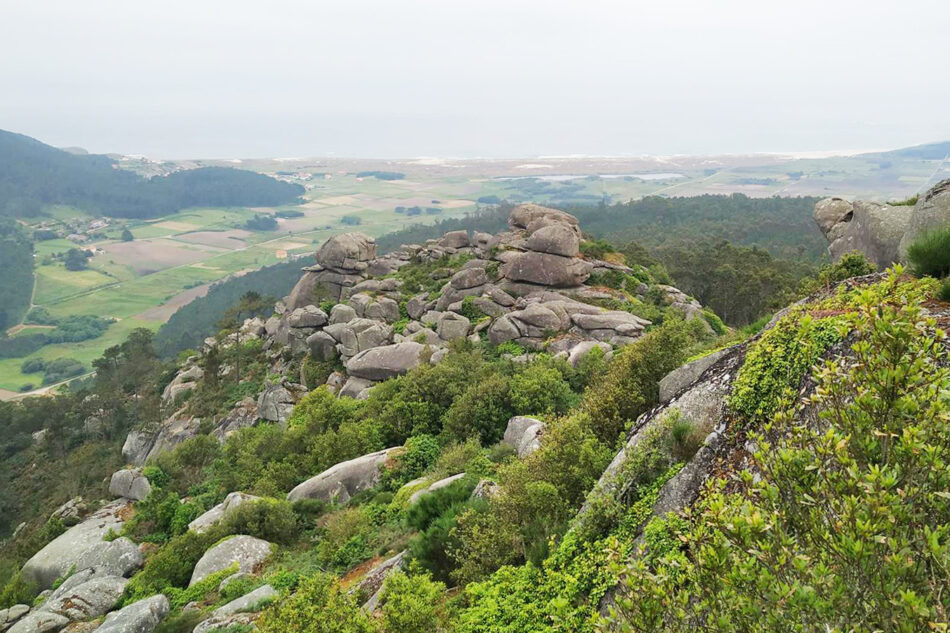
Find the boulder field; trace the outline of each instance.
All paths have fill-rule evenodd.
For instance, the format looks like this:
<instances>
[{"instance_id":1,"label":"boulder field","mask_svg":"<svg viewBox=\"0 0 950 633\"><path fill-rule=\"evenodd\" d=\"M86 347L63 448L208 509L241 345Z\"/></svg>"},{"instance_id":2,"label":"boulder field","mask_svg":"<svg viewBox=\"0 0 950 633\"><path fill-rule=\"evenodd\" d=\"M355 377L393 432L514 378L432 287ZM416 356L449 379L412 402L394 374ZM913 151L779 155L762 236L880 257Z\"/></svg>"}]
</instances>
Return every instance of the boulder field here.
<instances>
[{"instance_id":1,"label":"boulder field","mask_svg":"<svg viewBox=\"0 0 950 633\"><path fill-rule=\"evenodd\" d=\"M596 347L608 354L638 339L652 322L622 308L630 296L647 304L660 296L665 305L705 324L701 305L674 287L649 283L647 271L584 255L585 240L577 219L568 213L534 204L521 204L512 209L506 230L495 235L455 230L423 244L408 244L380 257L374 239L358 232L332 236L316 252L317 265L307 267L291 293L275 305L273 317L247 319L237 332L222 340L207 339L204 348L260 339L275 379L256 396L240 400L225 417L213 421L210 433L221 442L240 429L264 421L285 424L297 401L317 385L307 385L299 367L303 359L339 365L344 371L331 373L326 385L340 397L366 398L376 383L402 375L422 364L440 362L451 342L463 339L518 345L529 353L542 351L565 358L574 366ZM163 393L163 409L170 412L156 430L129 432L122 455L137 468L199 433L202 423L178 403L204 378L200 354L187 359ZM409 291L402 268L426 270L426 278L440 284L436 292Z\"/></svg>"}]
</instances>

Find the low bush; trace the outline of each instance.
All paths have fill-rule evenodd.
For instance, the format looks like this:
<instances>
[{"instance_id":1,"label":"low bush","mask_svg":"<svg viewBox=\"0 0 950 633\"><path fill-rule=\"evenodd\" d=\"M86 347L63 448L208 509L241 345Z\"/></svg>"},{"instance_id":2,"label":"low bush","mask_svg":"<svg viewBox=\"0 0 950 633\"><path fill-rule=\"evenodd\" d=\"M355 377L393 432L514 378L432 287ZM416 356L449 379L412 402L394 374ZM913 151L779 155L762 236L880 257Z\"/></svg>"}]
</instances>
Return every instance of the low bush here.
<instances>
[{"instance_id":1,"label":"low bush","mask_svg":"<svg viewBox=\"0 0 950 633\"><path fill-rule=\"evenodd\" d=\"M256 501L245 502L230 510L221 522L221 530L226 534L240 534L249 535L279 544L290 544L295 540L300 531L293 505L289 501L273 499L261 499Z\"/></svg>"},{"instance_id":2,"label":"low bush","mask_svg":"<svg viewBox=\"0 0 950 633\"><path fill-rule=\"evenodd\" d=\"M387 633L429 633L446 629L446 615L442 605L446 588L443 583L434 581L427 575L423 574L408 575L400 571L389 575L384 584L381 599L382 622L383 628Z\"/></svg>"},{"instance_id":3,"label":"low bush","mask_svg":"<svg viewBox=\"0 0 950 633\"><path fill-rule=\"evenodd\" d=\"M294 594L266 609L256 624L260 633L374 633L376 628L373 621L358 606L354 596L341 587L338 581L328 574L318 574L302 581Z\"/></svg>"},{"instance_id":4,"label":"low bush","mask_svg":"<svg viewBox=\"0 0 950 633\"><path fill-rule=\"evenodd\" d=\"M920 276L929 276L937 278L943 278L950 274L950 227L945 227L928 231L919 236L908 248L907 255L915 273Z\"/></svg>"}]
</instances>

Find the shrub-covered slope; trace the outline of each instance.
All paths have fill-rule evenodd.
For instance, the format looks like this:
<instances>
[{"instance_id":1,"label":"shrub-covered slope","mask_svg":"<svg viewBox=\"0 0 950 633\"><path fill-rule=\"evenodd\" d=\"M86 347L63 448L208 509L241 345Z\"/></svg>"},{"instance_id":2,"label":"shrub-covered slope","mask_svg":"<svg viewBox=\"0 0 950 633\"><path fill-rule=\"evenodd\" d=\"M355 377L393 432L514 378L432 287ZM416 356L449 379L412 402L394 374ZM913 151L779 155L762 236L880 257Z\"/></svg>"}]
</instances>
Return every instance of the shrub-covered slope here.
<instances>
[{"instance_id":1,"label":"shrub-covered slope","mask_svg":"<svg viewBox=\"0 0 950 633\"><path fill-rule=\"evenodd\" d=\"M125 439L124 458L144 467L112 477L111 493L135 499L108 534L77 541L83 522L40 551L45 542L93 510L106 491L90 483L75 487L89 499L67 505L45 524L37 513L4 552L21 570L7 582L0 607L33 600L37 571L58 564L70 592L85 592L87 561L138 545L144 558L111 573L128 576L108 618L129 620L145 600L158 601L162 630L361 631L643 631L928 630L945 623L946 506L947 394L950 390L943 330L950 307L933 299L937 284L895 272L836 283L784 311L748 341L716 325L714 317L609 251L586 257L572 247L570 219L536 206L515 211L507 235L454 235L384 258L373 257L371 240L355 235L330 242L269 321L250 320L221 334L174 372L163 371L143 338L106 358L89 390L59 402L64 422L31 447L10 447L17 460L58 451L67 465L79 451ZM568 259L537 273L548 285L518 279L539 253ZM35 430L33 401L5 411L20 429ZM35 605L30 615L57 612L56 593ZM57 545L72 537L76 553ZM18 486L31 477L11 471Z\"/></svg>"}]
</instances>

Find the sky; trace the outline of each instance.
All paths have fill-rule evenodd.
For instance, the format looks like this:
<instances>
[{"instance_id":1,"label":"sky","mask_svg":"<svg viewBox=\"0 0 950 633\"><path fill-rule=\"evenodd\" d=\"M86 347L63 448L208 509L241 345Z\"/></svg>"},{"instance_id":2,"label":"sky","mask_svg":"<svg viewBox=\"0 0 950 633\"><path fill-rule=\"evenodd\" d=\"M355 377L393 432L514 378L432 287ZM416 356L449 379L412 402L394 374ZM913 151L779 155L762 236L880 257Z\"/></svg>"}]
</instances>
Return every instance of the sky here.
<instances>
[{"instance_id":1,"label":"sky","mask_svg":"<svg viewBox=\"0 0 950 633\"><path fill-rule=\"evenodd\" d=\"M950 59L948 0L577 0L573 1L465 0L161 0L0 0L0 127L57 145L170 159L328 156L365 157L520 157L562 155L654 155L882 149L950 139L950 83L945 76Z\"/></svg>"}]
</instances>

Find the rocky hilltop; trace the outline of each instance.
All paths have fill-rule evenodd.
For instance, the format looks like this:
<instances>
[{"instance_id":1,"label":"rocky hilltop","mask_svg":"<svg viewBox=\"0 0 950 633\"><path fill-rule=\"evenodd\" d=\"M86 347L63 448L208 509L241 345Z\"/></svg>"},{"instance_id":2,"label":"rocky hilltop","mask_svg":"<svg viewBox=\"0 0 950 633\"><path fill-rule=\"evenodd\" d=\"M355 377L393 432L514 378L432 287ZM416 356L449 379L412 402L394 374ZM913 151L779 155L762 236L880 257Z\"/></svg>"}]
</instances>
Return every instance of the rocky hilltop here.
<instances>
[{"instance_id":1,"label":"rocky hilltop","mask_svg":"<svg viewBox=\"0 0 950 633\"><path fill-rule=\"evenodd\" d=\"M888 204L866 201L850 201L834 197L824 199L815 204L814 218L824 236L829 241L828 254L835 261L847 252L860 251L882 269L893 263L906 260L908 248L920 235L929 230L950 225L950 180L943 180L918 197L914 204Z\"/></svg>"},{"instance_id":2,"label":"rocky hilltop","mask_svg":"<svg viewBox=\"0 0 950 633\"><path fill-rule=\"evenodd\" d=\"M672 286L655 283L648 271L582 254L586 241L576 218L565 212L533 204L521 204L510 213L508 230L496 235L455 230L425 244L409 244L378 257L374 239L359 232L330 237L316 252L317 265L307 268L289 295L276 304L272 318L245 320L238 333L222 341L208 338L204 351L240 340L260 339L273 375L280 375L255 398L240 400L229 414L212 421L212 435L223 441L231 432L259 421L285 422L297 401L316 385L304 375L315 363L330 369L324 382L341 397L365 398L376 383L404 374L423 363L438 364L454 340L462 339L512 347L524 360L541 350L576 364L595 346L608 352L637 340L652 323L638 314L634 304L659 305L706 324L700 304ZM188 360L164 391L163 402L172 412L157 430L132 430L122 451L129 462L138 467L200 432L201 420L175 405L205 376L200 355Z\"/></svg>"}]
</instances>

